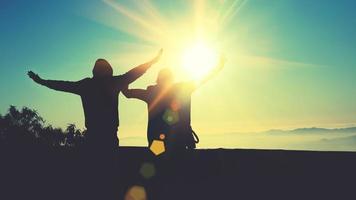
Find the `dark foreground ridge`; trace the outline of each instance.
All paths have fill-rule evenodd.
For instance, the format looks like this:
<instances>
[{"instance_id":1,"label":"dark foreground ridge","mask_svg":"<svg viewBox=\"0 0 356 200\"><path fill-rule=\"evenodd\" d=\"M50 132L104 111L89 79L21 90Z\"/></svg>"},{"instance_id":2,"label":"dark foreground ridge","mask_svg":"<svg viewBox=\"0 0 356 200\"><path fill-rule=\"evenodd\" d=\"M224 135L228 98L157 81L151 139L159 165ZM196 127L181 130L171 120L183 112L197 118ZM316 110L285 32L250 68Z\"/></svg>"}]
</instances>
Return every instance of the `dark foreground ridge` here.
<instances>
[{"instance_id":1,"label":"dark foreground ridge","mask_svg":"<svg viewBox=\"0 0 356 200\"><path fill-rule=\"evenodd\" d=\"M117 196L111 199L124 199L125 194L128 199L142 199L145 192L148 199L263 199L356 199L355 187L356 175L356 152L315 152L275 150L219 149L197 150L186 155L172 158L155 156L146 148L138 147L121 147L118 152L116 163L117 168L112 176L120 182L113 186L117 188ZM83 170L79 164L81 160L80 155L73 150L48 150L44 153L42 149L28 151L16 152L6 152L1 161L1 199L93 199L85 185L84 181L90 181L90 174L81 174ZM91 183L100 186L104 183Z\"/></svg>"}]
</instances>

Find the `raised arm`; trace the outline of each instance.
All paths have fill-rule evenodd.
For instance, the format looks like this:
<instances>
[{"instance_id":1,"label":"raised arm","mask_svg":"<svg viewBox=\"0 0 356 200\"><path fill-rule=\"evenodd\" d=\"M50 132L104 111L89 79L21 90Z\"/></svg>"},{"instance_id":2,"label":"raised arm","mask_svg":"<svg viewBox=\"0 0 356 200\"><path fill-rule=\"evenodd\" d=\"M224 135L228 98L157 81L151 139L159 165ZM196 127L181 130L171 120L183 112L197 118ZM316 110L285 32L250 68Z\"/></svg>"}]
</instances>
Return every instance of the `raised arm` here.
<instances>
[{"instance_id":1,"label":"raised arm","mask_svg":"<svg viewBox=\"0 0 356 200\"><path fill-rule=\"evenodd\" d=\"M154 64L159 60L162 54L163 50L164 49L160 49L157 55L151 60L132 69L123 75L123 77L125 81L126 84L130 84L131 83L141 76Z\"/></svg>"},{"instance_id":2,"label":"raised arm","mask_svg":"<svg viewBox=\"0 0 356 200\"><path fill-rule=\"evenodd\" d=\"M224 55L220 56L219 62L205 77L201 80L196 83L196 87L198 87L205 83L212 78L222 70L224 66L226 60L224 56L222 56Z\"/></svg>"},{"instance_id":3,"label":"raised arm","mask_svg":"<svg viewBox=\"0 0 356 200\"><path fill-rule=\"evenodd\" d=\"M39 84L58 91L68 92L76 94L79 94L79 86L80 84L78 80L78 82L66 81L50 80L46 80L42 79L39 75L31 71L29 71L28 74L29 77L35 82Z\"/></svg>"},{"instance_id":4,"label":"raised arm","mask_svg":"<svg viewBox=\"0 0 356 200\"><path fill-rule=\"evenodd\" d=\"M126 98L136 98L141 100L146 101L148 93L147 90L141 89L128 89L128 86L126 86L122 91L122 92Z\"/></svg>"}]
</instances>

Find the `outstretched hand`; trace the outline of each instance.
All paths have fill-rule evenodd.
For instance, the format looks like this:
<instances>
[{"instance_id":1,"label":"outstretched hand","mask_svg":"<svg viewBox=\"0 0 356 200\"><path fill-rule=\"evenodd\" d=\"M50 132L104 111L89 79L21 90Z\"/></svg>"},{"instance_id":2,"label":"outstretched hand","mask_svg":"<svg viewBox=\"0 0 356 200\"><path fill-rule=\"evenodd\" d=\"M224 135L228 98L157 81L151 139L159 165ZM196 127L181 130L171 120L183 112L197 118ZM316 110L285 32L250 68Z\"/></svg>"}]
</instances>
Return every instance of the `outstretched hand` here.
<instances>
[{"instance_id":1,"label":"outstretched hand","mask_svg":"<svg viewBox=\"0 0 356 200\"><path fill-rule=\"evenodd\" d=\"M224 66L226 62L226 58L224 54L221 54L220 57L219 62L217 66L218 70L221 70Z\"/></svg>"},{"instance_id":2,"label":"outstretched hand","mask_svg":"<svg viewBox=\"0 0 356 200\"><path fill-rule=\"evenodd\" d=\"M27 75L30 77L28 78L30 78L37 83L38 83L42 80L39 75L35 73L32 71L28 71Z\"/></svg>"},{"instance_id":3,"label":"outstretched hand","mask_svg":"<svg viewBox=\"0 0 356 200\"><path fill-rule=\"evenodd\" d=\"M152 60L148 62L150 65L154 64L158 62L163 52L163 51L162 47L157 54Z\"/></svg>"},{"instance_id":4,"label":"outstretched hand","mask_svg":"<svg viewBox=\"0 0 356 200\"><path fill-rule=\"evenodd\" d=\"M206 82L212 78L214 76L220 71L222 70L224 66L226 61L226 58L223 53L222 55L221 53L218 64L202 79L198 82L197 86L199 86Z\"/></svg>"}]
</instances>

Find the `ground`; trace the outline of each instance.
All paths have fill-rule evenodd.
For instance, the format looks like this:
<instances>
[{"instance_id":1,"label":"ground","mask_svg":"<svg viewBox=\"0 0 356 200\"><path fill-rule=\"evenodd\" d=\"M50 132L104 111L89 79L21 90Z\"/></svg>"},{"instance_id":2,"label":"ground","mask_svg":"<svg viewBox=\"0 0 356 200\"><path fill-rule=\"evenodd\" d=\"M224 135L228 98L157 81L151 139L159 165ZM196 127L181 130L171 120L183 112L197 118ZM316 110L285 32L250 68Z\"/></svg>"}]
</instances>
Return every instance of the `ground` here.
<instances>
[{"instance_id":1,"label":"ground","mask_svg":"<svg viewBox=\"0 0 356 200\"><path fill-rule=\"evenodd\" d=\"M92 156L96 164L88 164L82 153L75 150L50 149L45 152L41 149L16 151L9 149L5 149L1 164L1 171L3 175L1 182L2 199L66 199L124 199L124 197L134 199L163 199L323 199L356 199L356 195L354 191L356 179L356 152L323 152L243 149L201 149L175 156L162 155L156 156L146 148L138 147L122 147L115 154L115 160L112 168L105 165L105 158L100 162L101 157ZM101 197L95 198L91 193L96 189ZM110 193L107 189L112 186L114 193ZM105 196L106 191L112 195Z\"/></svg>"}]
</instances>

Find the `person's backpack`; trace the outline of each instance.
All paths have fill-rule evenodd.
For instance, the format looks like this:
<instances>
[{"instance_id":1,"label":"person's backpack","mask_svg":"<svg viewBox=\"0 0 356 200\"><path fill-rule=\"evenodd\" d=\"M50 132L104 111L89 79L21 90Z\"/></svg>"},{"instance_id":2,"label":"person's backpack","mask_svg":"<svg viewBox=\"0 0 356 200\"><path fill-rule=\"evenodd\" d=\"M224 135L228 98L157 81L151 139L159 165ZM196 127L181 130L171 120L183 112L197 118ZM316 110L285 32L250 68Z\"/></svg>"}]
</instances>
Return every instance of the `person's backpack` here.
<instances>
[{"instance_id":1,"label":"person's backpack","mask_svg":"<svg viewBox=\"0 0 356 200\"><path fill-rule=\"evenodd\" d=\"M187 142L187 147L190 149L194 149L196 148L196 144L200 143L199 142L199 138L198 136L192 128L191 126L190 128L191 132L189 137L190 137L188 141Z\"/></svg>"}]
</instances>

